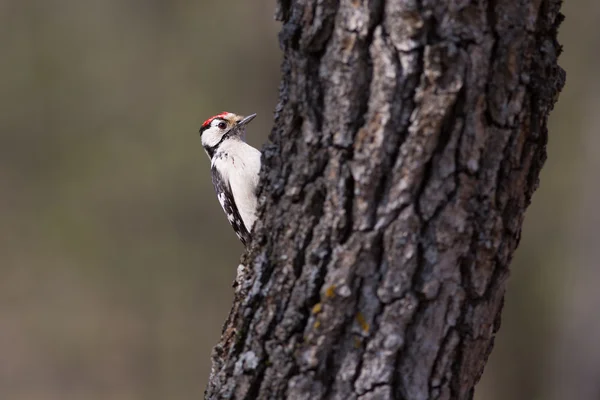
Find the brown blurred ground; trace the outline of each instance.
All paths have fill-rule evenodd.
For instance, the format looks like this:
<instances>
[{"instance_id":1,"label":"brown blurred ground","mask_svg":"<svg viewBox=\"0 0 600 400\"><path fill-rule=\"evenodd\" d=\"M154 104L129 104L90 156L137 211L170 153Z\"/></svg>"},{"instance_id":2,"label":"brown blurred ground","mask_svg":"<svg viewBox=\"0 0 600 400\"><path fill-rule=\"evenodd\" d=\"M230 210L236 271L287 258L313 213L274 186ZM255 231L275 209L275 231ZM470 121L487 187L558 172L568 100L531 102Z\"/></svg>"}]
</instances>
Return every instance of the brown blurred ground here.
<instances>
[{"instance_id":1,"label":"brown blurred ground","mask_svg":"<svg viewBox=\"0 0 600 400\"><path fill-rule=\"evenodd\" d=\"M209 354L230 306L231 284L242 248L226 221L215 198L197 131L203 119L222 110L260 114L249 130L249 142L260 147L270 130L279 80L278 24L273 21L274 0L241 1L37 0L0 0L0 399L23 400L117 399L200 399L209 370ZM477 395L478 400L596 398L600 373L600 329L577 328L600 322L600 291L577 284L590 280L596 268L598 205L598 139L600 98L596 75L600 65L600 7L590 0L572 0L563 8L567 17L560 34L566 50L561 59L569 79L552 119L549 158L525 224L522 242L513 266L501 332ZM581 379L593 388L589 395L563 397L572 385L582 388ZM566 373L584 365L584 373Z\"/></svg>"}]
</instances>

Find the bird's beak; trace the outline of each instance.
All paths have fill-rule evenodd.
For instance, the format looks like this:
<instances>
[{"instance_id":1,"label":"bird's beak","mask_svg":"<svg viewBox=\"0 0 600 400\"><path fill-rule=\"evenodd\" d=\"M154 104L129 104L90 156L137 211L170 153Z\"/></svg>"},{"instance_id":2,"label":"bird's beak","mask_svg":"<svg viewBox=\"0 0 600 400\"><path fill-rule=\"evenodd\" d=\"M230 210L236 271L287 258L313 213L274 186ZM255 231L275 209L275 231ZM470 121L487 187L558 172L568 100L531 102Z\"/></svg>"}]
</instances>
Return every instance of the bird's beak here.
<instances>
[{"instance_id":1,"label":"bird's beak","mask_svg":"<svg viewBox=\"0 0 600 400\"><path fill-rule=\"evenodd\" d=\"M255 113L250 115L249 115L244 118L237 123L238 126L243 126L247 124L253 120L256 116L257 114Z\"/></svg>"}]
</instances>

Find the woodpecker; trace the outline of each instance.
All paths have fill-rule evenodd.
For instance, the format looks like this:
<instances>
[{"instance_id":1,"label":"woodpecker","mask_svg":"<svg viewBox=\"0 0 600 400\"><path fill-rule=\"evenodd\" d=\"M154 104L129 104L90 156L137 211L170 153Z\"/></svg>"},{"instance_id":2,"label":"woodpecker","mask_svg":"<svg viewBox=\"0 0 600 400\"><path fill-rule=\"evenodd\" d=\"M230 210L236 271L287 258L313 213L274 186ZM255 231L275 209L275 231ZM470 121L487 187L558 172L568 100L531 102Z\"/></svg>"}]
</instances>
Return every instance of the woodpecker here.
<instances>
[{"instance_id":1,"label":"woodpecker","mask_svg":"<svg viewBox=\"0 0 600 400\"><path fill-rule=\"evenodd\" d=\"M223 112L206 120L199 129L202 145L211 162L211 169L212 181L219 201L225 213L237 236L246 247L250 241L250 234L256 218L257 200L257 189L261 164L261 152L245 142L245 131L246 125L255 118L257 114L252 114L245 117L228 112Z\"/></svg>"}]
</instances>

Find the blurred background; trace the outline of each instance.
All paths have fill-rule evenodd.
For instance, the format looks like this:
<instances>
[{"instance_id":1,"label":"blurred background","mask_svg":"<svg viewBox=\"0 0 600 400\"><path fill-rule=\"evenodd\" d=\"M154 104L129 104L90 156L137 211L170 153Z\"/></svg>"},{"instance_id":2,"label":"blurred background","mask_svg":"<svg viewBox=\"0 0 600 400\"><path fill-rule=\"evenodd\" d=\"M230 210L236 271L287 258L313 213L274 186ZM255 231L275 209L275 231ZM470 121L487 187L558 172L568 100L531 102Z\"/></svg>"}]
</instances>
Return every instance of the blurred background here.
<instances>
[{"instance_id":1,"label":"blurred background","mask_svg":"<svg viewBox=\"0 0 600 400\"><path fill-rule=\"evenodd\" d=\"M249 129L249 142L259 148L268 135L277 98L280 58L277 35L280 25L273 20L274 0L237 1L81 0L0 0L0 399L20 400L123 399L201 399L210 366L210 350L217 341L231 303L231 285L242 248L222 213L210 183L208 159L202 150L197 130L204 119L221 111L260 114ZM522 241L514 260L501 331L476 395L478 400L521 399L600 399L600 252L597 228L600 223L600 164L600 83L596 76L600 66L600 4L591 0L567 1L563 11L567 17L559 35L566 50L560 59L569 79L552 116L548 161L525 222Z\"/></svg>"}]
</instances>

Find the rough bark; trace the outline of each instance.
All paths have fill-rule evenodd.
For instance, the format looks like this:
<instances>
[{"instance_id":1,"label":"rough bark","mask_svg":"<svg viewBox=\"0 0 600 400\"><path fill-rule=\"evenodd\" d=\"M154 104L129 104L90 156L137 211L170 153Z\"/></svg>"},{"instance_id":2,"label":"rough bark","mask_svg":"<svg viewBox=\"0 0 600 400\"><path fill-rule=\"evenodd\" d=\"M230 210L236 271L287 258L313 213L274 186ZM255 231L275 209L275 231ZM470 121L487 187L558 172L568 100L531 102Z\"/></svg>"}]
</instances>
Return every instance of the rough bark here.
<instances>
[{"instance_id":1,"label":"rough bark","mask_svg":"<svg viewBox=\"0 0 600 400\"><path fill-rule=\"evenodd\" d=\"M209 399L469 399L481 374L498 329L509 264L519 239L525 210L538 183L538 175L545 159L546 119L564 82L564 72L556 65L560 47L556 40L560 2L553 0L462 1L458 0L279 0L278 17L284 22L279 39L284 52L283 77L271 143L264 150L260 219L255 227L253 243L238 269L234 305L213 355L213 368L205 396Z\"/></svg>"}]
</instances>

